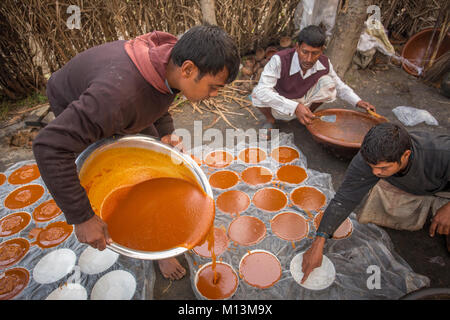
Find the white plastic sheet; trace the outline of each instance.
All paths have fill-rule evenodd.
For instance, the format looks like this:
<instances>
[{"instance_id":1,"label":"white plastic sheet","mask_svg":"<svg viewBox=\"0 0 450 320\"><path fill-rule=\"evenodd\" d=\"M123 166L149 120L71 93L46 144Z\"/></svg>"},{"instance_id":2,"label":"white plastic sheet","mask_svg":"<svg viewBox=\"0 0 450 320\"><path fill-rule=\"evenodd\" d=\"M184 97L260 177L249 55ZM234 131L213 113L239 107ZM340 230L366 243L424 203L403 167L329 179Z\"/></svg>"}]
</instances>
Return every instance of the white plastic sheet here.
<instances>
[{"instance_id":1,"label":"white plastic sheet","mask_svg":"<svg viewBox=\"0 0 450 320\"><path fill-rule=\"evenodd\" d=\"M435 126L439 125L437 120L426 110L416 108L408 106L398 106L392 110L395 115L404 125L409 126L414 126L420 123L425 122L426 124Z\"/></svg>"},{"instance_id":2,"label":"white plastic sheet","mask_svg":"<svg viewBox=\"0 0 450 320\"><path fill-rule=\"evenodd\" d=\"M21 261L7 268L6 270L18 267L26 268L30 274L30 279L26 288L17 296L13 299L22 300L44 300L57 288L72 283L81 285L85 288L89 299L93 288L96 282L105 274L114 270L122 270L130 272L136 279L137 287L132 299L153 299L153 288L155 279L155 275L152 261L134 259L121 255L115 263L108 269L98 274L89 274L83 273L78 265L79 258L81 254L88 246L79 242L73 232L68 239L59 245L51 248L43 249L35 245L31 246L28 252ZM76 255L76 261L75 265L69 273L59 280L48 284L40 284L33 279L33 269L42 258L47 254L55 250L65 248L72 250ZM29 183L42 185L45 190L44 195L36 202L25 208L13 210L7 208L2 205L0 208L0 219L9 214L15 212L25 211L32 215L33 210L44 201L52 199L41 177L39 178ZM21 237L27 239L30 231L34 228L42 228L55 221L65 221L64 215L62 214L48 222L42 223L37 223L32 219L28 226L18 233L7 237L0 237L1 242L14 238ZM7 180L0 188L0 200L2 204L9 193L21 185L10 185ZM27 164L35 164L34 160L28 161L21 161L8 168L4 173L7 177L15 170ZM5 270L0 270L1 274Z\"/></svg>"},{"instance_id":3,"label":"white plastic sheet","mask_svg":"<svg viewBox=\"0 0 450 320\"><path fill-rule=\"evenodd\" d=\"M253 300L276 299L396 299L411 291L429 285L429 279L414 272L409 266L393 249L392 243L386 232L373 224L365 225L359 224L355 219L354 212L350 217L353 224L353 233L349 238L340 240L328 240L325 246L324 253L333 263L336 270L336 279L330 287L322 290L309 290L302 287L295 281L290 272L290 262L296 254L306 250L310 247L316 230L312 219L303 211L294 206L288 207L273 213L264 212L251 204L247 210L239 215L254 216L262 220L266 226L267 232L265 238L260 242L251 246L242 246L231 243L227 251L217 259L229 264L238 272L240 259L250 250L261 249L275 254L280 261L282 268L282 275L280 280L271 287L266 289L260 289L250 286L240 278L236 293L230 299L249 299ZM306 218L309 224L309 233L307 237L293 244L289 241L282 240L272 233L270 226L270 221L273 216L284 211L294 211ZM304 167L308 174L308 178L300 184L302 186L312 186L317 188L325 194L328 204L334 194L330 175L307 168L307 160L303 153L293 144L293 135L280 133L279 145L285 145L297 149L300 154L300 158L292 163ZM211 261L211 259L201 257L190 250L185 256L189 264L190 270L191 284L197 299L204 299L196 290L194 282L195 275L200 266ZM215 226L228 229L233 217L216 209ZM252 187L241 181L231 189L245 191L252 199L253 194L264 186ZM281 165L269 157L264 161L258 164L271 169L274 174ZM251 165L236 161L225 169L235 171L239 173ZM288 194L299 185L280 184L278 188ZM242 149L253 146L241 144L234 150L227 150L237 156ZM377 271L379 275L379 289L376 282L372 283L372 277ZM202 168L207 175L217 171L203 165ZM230 189L225 190L213 189L215 199L222 193ZM270 150L277 146L271 146L267 152L270 156ZM206 146L204 154L210 151ZM273 187L269 182L266 186Z\"/></svg>"}]
</instances>

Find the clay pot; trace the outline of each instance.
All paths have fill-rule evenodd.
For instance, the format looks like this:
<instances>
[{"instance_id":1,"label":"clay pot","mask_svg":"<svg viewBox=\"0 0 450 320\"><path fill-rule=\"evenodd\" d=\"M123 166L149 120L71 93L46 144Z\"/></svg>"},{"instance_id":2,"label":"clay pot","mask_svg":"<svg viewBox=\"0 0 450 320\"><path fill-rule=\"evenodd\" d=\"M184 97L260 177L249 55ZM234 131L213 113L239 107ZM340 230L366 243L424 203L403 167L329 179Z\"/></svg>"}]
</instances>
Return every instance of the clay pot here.
<instances>
[{"instance_id":1,"label":"clay pot","mask_svg":"<svg viewBox=\"0 0 450 320\"><path fill-rule=\"evenodd\" d=\"M265 50L261 48L257 48L256 50L255 57L256 61L262 61L260 60L264 59L265 55Z\"/></svg>"},{"instance_id":2,"label":"clay pot","mask_svg":"<svg viewBox=\"0 0 450 320\"><path fill-rule=\"evenodd\" d=\"M253 75L253 70L250 68L246 67L242 67L241 71L242 75L246 76L250 77L249 76Z\"/></svg>"},{"instance_id":3,"label":"clay pot","mask_svg":"<svg viewBox=\"0 0 450 320\"><path fill-rule=\"evenodd\" d=\"M270 59L274 54L278 52L278 49L276 47L270 46L266 48L265 57L267 60L271 60Z\"/></svg>"},{"instance_id":4,"label":"clay pot","mask_svg":"<svg viewBox=\"0 0 450 320\"><path fill-rule=\"evenodd\" d=\"M255 58L251 56L247 57L246 57L244 61L244 67L246 67L250 69L254 69L253 68L256 62Z\"/></svg>"},{"instance_id":5,"label":"clay pot","mask_svg":"<svg viewBox=\"0 0 450 320\"><path fill-rule=\"evenodd\" d=\"M282 37L279 42L281 47L284 48L288 48L290 47L292 43L292 39L289 37Z\"/></svg>"},{"instance_id":6,"label":"clay pot","mask_svg":"<svg viewBox=\"0 0 450 320\"><path fill-rule=\"evenodd\" d=\"M402 52L402 57L406 59L411 63L418 67L422 68L428 64L428 61L423 61L426 53L429 42L433 33L433 28L429 28L419 32L410 38L405 45ZM448 32L441 44L437 52L436 59L438 58L446 52L450 50L450 32ZM428 53L429 59L435 50L438 41L440 30L438 29L435 33L433 40ZM419 75L417 71L414 67L409 66L403 62L402 65L405 71L415 76Z\"/></svg>"}]
</instances>

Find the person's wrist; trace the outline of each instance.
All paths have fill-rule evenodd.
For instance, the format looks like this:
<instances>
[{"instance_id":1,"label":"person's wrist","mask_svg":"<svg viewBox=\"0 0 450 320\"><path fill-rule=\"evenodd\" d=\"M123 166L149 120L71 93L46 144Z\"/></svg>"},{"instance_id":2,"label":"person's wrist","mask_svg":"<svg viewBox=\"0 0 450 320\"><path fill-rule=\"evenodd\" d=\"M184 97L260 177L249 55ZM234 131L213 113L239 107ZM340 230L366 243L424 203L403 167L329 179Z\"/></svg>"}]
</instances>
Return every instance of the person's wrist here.
<instances>
[{"instance_id":1,"label":"person's wrist","mask_svg":"<svg viewBox=\"0 0 450 320\"><path fill-rule=\"evenodd\" d=\"M316 238L320 238L326 240L332 237L328 234L324 232L316 232Z\"/></svg>"}]
</instances>

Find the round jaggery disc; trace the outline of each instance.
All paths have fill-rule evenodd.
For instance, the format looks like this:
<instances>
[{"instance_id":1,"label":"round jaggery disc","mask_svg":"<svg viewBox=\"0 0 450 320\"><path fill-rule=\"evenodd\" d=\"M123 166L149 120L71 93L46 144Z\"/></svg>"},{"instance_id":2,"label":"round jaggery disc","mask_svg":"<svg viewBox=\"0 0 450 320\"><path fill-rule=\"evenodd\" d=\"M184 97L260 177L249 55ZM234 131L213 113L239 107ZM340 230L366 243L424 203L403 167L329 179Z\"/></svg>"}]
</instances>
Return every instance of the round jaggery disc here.
<instances>
[{"instance_id":1,"label":"round jaggery disc","mask_svg":"<svg viewBox=\"0 0 450 320\"><path fill-rule=\"evenodd\" d=\"M0 269L8 267L13 265L20 261L24 257L28 251L30 246L29 242L23 238L16 238L6 241L2 242L0 245Z\"/></svg>"},{"instance_id":2,"label":"round jaggery disc","mask_svg":"<svg viewBox=\"0 0 450 320\"><path fill-rule=\"evenodd\" d=\"M277 172L277 177L280 181L293 184L299 184L304 181L307 177L307 174L305 169L299 166L293 165L286 165L281 167L280 167Z\"/></svg>"},{"instance_id":3,"label":"round jaggery disc","mask_svg":"<svg viewBox=\"0 0 450 320\"><path fill-rule=\"evenodd\" d=\"M292 212L283 212L278 214L270 221L271 225L272 232L280 238L285 240L292 241L297 241L303 239L308 234L309 230L309 226L305 218L296 213Z\"/></svg>"},{"instance_id":4,"label":"round jaggery disc","mask_svg":"<svg viewBox=\"0 0 450 320\"><path fill-rule=\"evenodd\" d=\"M249 196L245 193L241 191L237 190L231 190L222 193L217 197L216 202L217 207L222 211L229 214L239 214L244 211L248 208L250 204L250 200Z\"/></svg>"},{"instance_id":5,"label":"round jaggery disc","mask_svg":"<svg viewBox=\"0 0 450 320\"><path fill-rule=\"evenodd\" d=\"M266 228L264 223L259 219L255 217L251 216L240 216L232 221L229 226L228 231L228 235L232 241L244 246L248 246L256 244L261 241L264 237L266 233Z\"/></svg>"},{"instance_id":6,"label":"round jaggery disc","mask_svg":"<svg viewBox=\"0 0 450 320\"><path fill-rule=\"evenodd\" d=\"M0 185L3 185L4 184L6 180L6 176L4 174L0 173Z\"/></svg>"},{"instance_id":7,"label":"round jaggery disc","mask_svg":"<svg viewBox=\"0 0 450 320\"><path fill-rule=\"evenodd\" d=\"M245 169L241 174L242 180L247 184L252 185L256 185L269 183L272 179L272 172L268 169L264 167L258 166L254 166L256 167L250 167Z\"/></svg>"},{"instance_id":8,"label":"round jaggery disc","mask_svg":"<svg viewBox=\"0 0 450 320\"><path fill-rule=\"evenodd\" d=\"M265 160L267 157L267 155L265 151L259 148L248 148L243 150L239 153L238 158L242 161L249 164L255 164Z\"/></svg>"},{"instance_id":9,"label":"round jaggery disc","mask_svg":"<svg viewBox=\"0 0 450 320\"><path fill-rule=\"evenodd\" d=\"M25 228L29 223L32 217L26 212L18 212L7 215L0 220L0 237L4 237L12 235L17 233Z\"/></svg>"},{"instance_id":10,"label":"round jaggery disc","mask_svg":"<svg viewBox=\"0 0 450 320\"><path fill-rule=\"evenodd\" d=\"M326 198L324 194L315 188L311 187L299 187L294 190L291 194L291 199L294 204L302 209L311 210L317 210L324 206L326 201Z\"/></svg>"},{"instance_id":11,"label":"round jaggery disc","mask_svg":"<svg viewBox=\"0 0 450 320\"><path fill-rule=\"evenodd\" d=\"M281 191L275 188L269 187L268 188L264 188L257 191L254 195L252 200L254 205L260 209L271 212L279 211L285 207L287 203L287 198L285 194Z\"/></svg>"},{"instance_id":12,"label":"round jaggery disc","mask_svg":"<svg viewBox=\"0 0 450 320\"><path fill-rule=\"evenodd\" d=\"M342 239L346 238L350 236L353 230L353 225L350 219L347 217L344 221L333 234L333 238L336 239ZM316 229L318 229L324 213L322 212L318 214L317 214L314 219L314 225Z\"/></svg>"},{"instance_id":13,"label":"round jaggery disc","mask_svg":"<svg viewBox=\"0 0 450 320\"><path fill-rule=\"evenodd\" d=\"M12 209L18 209L26 207L37 201L44 193L44 188L39 185L26 185L15 190L10 193L7 197L4 202L5 207Z\"/></svg>"},{"instance_id":14,"label":"round jaggery disc","mask_svg":"<svg viewBox=\"0 0 450 320\"><path fill-rule=\"evenodd\" d=\"M281 146L274 149L271 153L271 157L276 161L283 164L291 162L296 159L300 156L298 151L293 148L285 146Z\"/></svg>"},{"instance_id":15,"label":"round jaggery disc","mask_svg":"<svg viewBox=\"0 0 450 320\"><path fill-rule=\"evenodd\" d=\"M23 291L27 286L29 282L29 273L26 269L22 268L14 268L7 270L2 274L0 272L0 300L7 300L11 299L15 297Z\"/></svg>"},{"instance_id":16,"label":"round jaggery disc","mask_svg":"<svg viewBox=\"0 0 450 320\"><path fill-rule=\"evenodd\" d=\"M33 219L37 222L44 222L49 221L54 218L58 216L63 213L59 207L58 207L53 199L46 201L41 204L38 207L37 206L33 212Z\"/></svg>"},{"instance_id":17,"label":"round jaggery disc","mask_svg":"<svg viewBox=\"0 0 450 320\"><path fill-rule=\"evenodd\" d=\"M215 168L224 168L230 165L234 159L232 155L228 152L224 151L213 151L206 156L204 162L207 166Z\"/></svg>"},{"instance_id":18,"label":"round jaggery disc","mask_svg":"<svg viewBox=\"0 0 450 320\"><path fill-rule=\"evenodd\" d=\"M229 243L229 239L227 235L225 230L221 228L214 227L214 253L216 257L220 256L224 252L227 250ZM207 258L212 258L212 252L208 249L209 243L206 239L202 244L193 248L193 251L198 255Z\"/></svg>"},{"instance_id":19,"label":"round jaggery disc","mask_svg":"<svg viewBox=\"0 0 450 320\"><path fill-rule=\"evenodd\" d=\"M209 182L212 187L220 189L226 189L230 188L234 186L239 182L239 178L238 174L232 171L226 170L221 170L223 171L218 171L212 174L209 178Z\"/></svg>"},{"instance_id":20,"label":"round jaggery disc","mask_svg":"<svg viewBox=\"0 0 450 320\"><path fill-rule=\"evenodd\" d=\"M30 182L40 177L40 173L37 165L35 164L29 164L31 165L26 165L19 168L12 172L8 178L8 182L15 185L20 184L25 184Z\"/></svg>"},{"instance_id":21,"label":"round jaggery disc","mask_svg":"<svg viewBox=\"0 0 450 320\"><path fill-rule=\"evenodd\" d=\"M282 271L281 265L276 256L271 253L264 251L254 250L245 255L241 260L239 267L239 272L245 282L252 286L262 289L273 286L281 277Z\"/></svg>"},{"instance_id":22,"label":"round jaggery disc","mask_svg":"<svg viewBox=\"0 0 450 320\"><path fill-rule=\"evenodd\" d=\"M72 234L73 230L73 226L68 224L64 221L57 221L50 224L43 229L38 234L36 238L36 243L39 247L44 248L48 248L57 246L63 242Z\"/></svg>"},{"instance_id":23,"label":"round jaggery disc","mask_svg":"<svg viewBox=\"0 0 450 320\"><path fill-rule=\"evenodd\" d=\"M212 267L212 262L205 265L197 272L195 284L196 284L196 288L201 295L209 300L226 299L232 296L236 291L238 284L238 276L231 266L225 263L217 262L215 266L215 271ZM216 273L216 283L214 283L214 270Z\"/></svg>"},{"instance_id":24,"label":"round jaggery disc","mask_svg":"<svg viewBox=\"0 0 450 320\"><path fill-rule=\"evenodd\" d=\"M120 188L110 193L105 200L101 209L101 216L108 226L109 234L114 241L129 248L146 251L157 251L168 250L178 247L183 247L191 249L204 239L211 228L214 218L214 201L200 187L184 179L172 178L155 178L130 186Z\"/></svg>"}]
</instances>

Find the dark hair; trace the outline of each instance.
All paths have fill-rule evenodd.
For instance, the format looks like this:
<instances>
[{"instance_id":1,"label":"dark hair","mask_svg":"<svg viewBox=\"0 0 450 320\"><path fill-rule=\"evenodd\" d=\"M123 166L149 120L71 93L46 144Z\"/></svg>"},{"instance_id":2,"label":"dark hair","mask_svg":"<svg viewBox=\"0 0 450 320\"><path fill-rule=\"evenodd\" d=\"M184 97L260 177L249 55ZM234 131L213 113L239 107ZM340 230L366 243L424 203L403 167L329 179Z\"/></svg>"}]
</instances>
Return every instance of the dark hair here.
<instances>
[{"instance_id":1,"label":"dark hair","mask_svg":"<svg viewBox=\"0 0 450 320\"><path fill-rule=\"evenodd\" d=\"M360 152L365 161L370 164L375 165L381 162L394 162L401 163L401 157L406 150L411 150L411 137L405 128L399 125L387 122L388 123L382 123L375 126L370 129L365 136L361 147Z\"/></svg>"},{"instance_id":2,"label":"dark hair","mask_svg":"<svg viewBox=\"0 0 450 320\"><path fill-rule=\"evenodd\" d=\"M191 60L198 68L200 72L198 80L206 74L216 75L226 67L228 71L227 83L232 82L236 77L239 71L240 59L237 48L233 40L224 30L217 26L205 24L200 26L195 26L182 35L173 48L171 55L171 59L176 65L181 66L185 60Z\"/></svg>"},{"instance_id":3,"label":"dark hair","mask_svg":"<svg viewBox=\"0 0 450 320\"><path fill-rule=\"evenodd\" d=\"M300 45L304 42L308 45L317 48L317 47L321 47L325 45L326 37L325 32L318 26L314 25L310 25L301 30L299 34L297 39L298 41L298 45Z\"/></svg>"}]
</instances>

